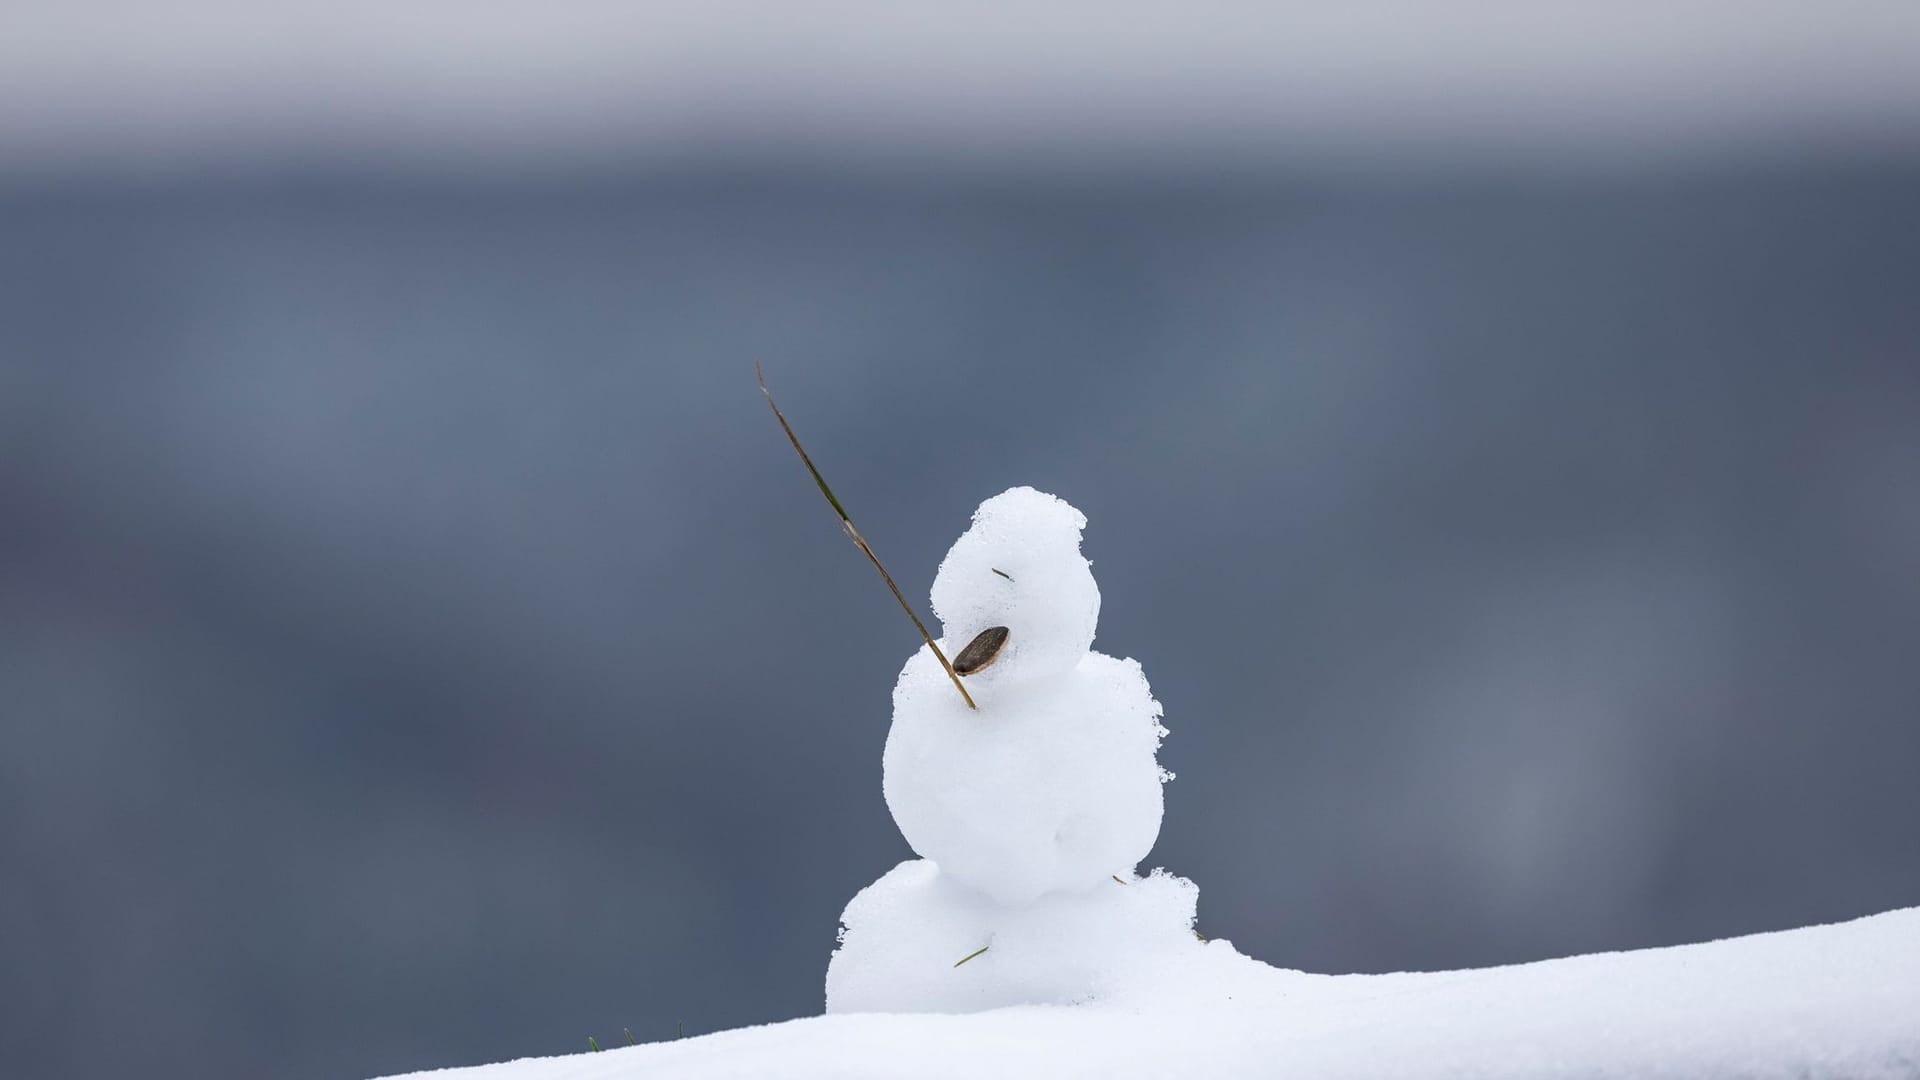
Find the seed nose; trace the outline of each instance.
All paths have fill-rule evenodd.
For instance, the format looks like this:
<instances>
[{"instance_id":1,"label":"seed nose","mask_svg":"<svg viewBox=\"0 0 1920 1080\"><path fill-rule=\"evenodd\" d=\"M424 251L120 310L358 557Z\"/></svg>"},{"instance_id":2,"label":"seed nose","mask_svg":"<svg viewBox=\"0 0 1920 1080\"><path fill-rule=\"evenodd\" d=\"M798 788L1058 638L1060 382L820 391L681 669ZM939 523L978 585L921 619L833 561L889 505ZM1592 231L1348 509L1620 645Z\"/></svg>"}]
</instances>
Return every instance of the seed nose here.
<instances>
[{"instance_id":1,"label":"seed nose","mask_svg":"<svg viewBox=\"0 0 1920 1080\"><path fill-rule=\"evenodd\" d=\"M995 661L1005 645L1010 635L1009 627L995 626L982 631L953 659L953 667L956 673L964 676L973 674L987 667Z\"/></svg>"}]
</instances>

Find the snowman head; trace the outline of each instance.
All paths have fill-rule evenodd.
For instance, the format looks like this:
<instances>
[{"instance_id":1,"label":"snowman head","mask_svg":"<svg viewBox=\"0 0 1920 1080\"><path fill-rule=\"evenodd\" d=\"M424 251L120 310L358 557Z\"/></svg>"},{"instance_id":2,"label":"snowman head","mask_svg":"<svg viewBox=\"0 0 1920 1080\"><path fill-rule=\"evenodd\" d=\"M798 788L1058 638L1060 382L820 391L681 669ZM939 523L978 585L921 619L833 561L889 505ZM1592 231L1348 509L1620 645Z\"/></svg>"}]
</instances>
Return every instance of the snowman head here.
<instances>
[{"instance_id":1,"label":"snowman head","mask_svg":"<svg viewBox=\"0 0 1920 1080\"><path fill-rule=\"evenodd\" d=\"M1079 545L1086 518L1064 500L1028 487L1016 487L983 502L975 512L971 527L954 544L941 565L932 588L932 607L944 630L944 648L976 698L997 696L999 690L1042 682L1070 672L1087 653L1093 641L1100 603L1099 591Z\"/></svg>"}]
</instances>

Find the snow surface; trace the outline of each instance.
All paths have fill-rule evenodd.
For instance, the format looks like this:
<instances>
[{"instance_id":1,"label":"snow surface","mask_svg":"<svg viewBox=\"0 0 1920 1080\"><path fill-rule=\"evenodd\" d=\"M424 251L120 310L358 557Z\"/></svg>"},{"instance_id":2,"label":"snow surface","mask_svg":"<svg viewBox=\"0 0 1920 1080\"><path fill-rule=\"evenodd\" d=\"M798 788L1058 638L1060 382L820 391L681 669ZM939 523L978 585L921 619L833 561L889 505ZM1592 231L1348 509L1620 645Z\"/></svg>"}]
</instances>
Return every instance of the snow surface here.
<instances>
[{"instance_id":1,"label":"snow surface","mask_svg":"<svg viewBox=\"0 0 1920 1080\"><path fill-rule=\"evenodd\" d=\"M1224 940L1145 966L1100 1002L1076 1006L1022 1006L964 1015L843 1013L630 1048L419 1074L441 1080L762 1080L886 1080L1229 1077L1350 1078L1357 1080L1578 1077L1908 1080L1920 1076L1920 907L1843 923L1674 948L1594 955L1497 968L1425 974L1324 976L1276 969L1242 957Z\"/></svg>"},{"instance_id":2,"label":"snow surface","mask_svg":"<svg viewBox=\"0 0 1920 1080\"><path fill-rule=\"evenodd\" d=\"M968 709L926 647L909 659L897 683L883 776L887 805L920 859L900 864L851 900L826 978L826 1016L661 1044L437 1074L445 1080L585 1080L597 1078L1020 1078L1273 1077L1412 1078L1561 1077L1920 1078L1920 907L1830 926L1700 945L1441 974L1318 976L1266 966L1192 932L1198 888L1161 870L1141 879L1132 870L1154 844L1162 816L1159 709L1138 664L1092 652L1100 595L1079 545L1085 517L1057 497L1018 487L984 502L941 566L932 594L950 657L985 629L1006 627L1007 641L992 664L964 678L980 708Z\"/></svg>"}]
</instances>

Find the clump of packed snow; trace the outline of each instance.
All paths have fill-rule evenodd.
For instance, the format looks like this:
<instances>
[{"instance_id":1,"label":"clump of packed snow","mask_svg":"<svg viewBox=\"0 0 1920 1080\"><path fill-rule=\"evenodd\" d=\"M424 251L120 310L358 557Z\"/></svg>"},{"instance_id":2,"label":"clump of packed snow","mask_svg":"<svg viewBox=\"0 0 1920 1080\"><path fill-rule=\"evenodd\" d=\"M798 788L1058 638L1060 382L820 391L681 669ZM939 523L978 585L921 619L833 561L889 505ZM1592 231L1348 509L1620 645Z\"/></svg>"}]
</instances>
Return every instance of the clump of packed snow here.
<instances>
[{"instance_id":1,"label":"clump of packed snow","mask_svg":"<svg viewBox=\"0 0 1920 1080\"><path fill-rule=\"evenodd\" d=\"M1159 712L1138 663L1085 652L1075 667L1012 692L977 693L978 710L969 710L929 650L924 648L907 662L896 685L894 719L883 754L884 794L897 825L912 848L958 881L1011 907L1028 904L1047 892L1085 890L1114 875L1128 875L1153 847L1162 821L1162 773L1155 756L1160 735ZM1018 665L1027 657L1013 656L997 661L983 676L1005 665ZM1007 649L1023 635L1014 627Z\"/></svg>"},{"instance_id":2,"label":"clump of packed snow","mask_svg":"<svg viewBox=\"0 0 1920 1080\"><path fill-rule=\"evenodd\" d=\"M1198 892L1190 882L1161 872L1143 878L1107 879L1085 892L1047 894L1029 906L1010 910L944 876L929 860L905 862L857 895L845 910L843 943L829 965L826 987L827 1012L969 1012L1027 1003L1068 1003L1116 992L1133 972L1160 967L1172 954L1200 949L1192 929Z\"/></svg>"},{"instance_id":3,"label":"clump of packed snow","mask_svg":"<svg viewBox=\"0 0 1920 1080\"><path fill-rule=\"evenodd\" d=\"M885 799L906 840L924 860L901 865L856 897L843 916L842 945L829 964L827 1010L964 1011L1024 1003L1072 1003L1099 995L1117 970L1177 947L1195 948L1193 885L1164 875L1138 880L1133 872L1158 838L1165 776L1157 762L1161 712L1137 663L1091 652L1101 598L1080 544L1085 517L1059 498L1020 486L985 501L939 568L931 594L942 627L941 650L960 667L977 708L969 708L927 646L908 659L895 688L893 720L883 756ZM1005 633L1005 643L977 671L961 661L976 636Z\"/></svg>"},{"instance_id":4,"label":"clump of packed snow","mask_svg":"<svg viewBox=\"0 0 1920 1080\"><path fill-rule=\"evenodd\" d=\"M1004 625L1013 631L1001 658L990 668L968 678L969 689L977 701L999 697L1068 674L1085 659L1094 640L1100 605L1100 592L1080 547L1086 517L1065 501L1029 487L1015 487L980 504L969 527L951 547L938 571L931 590L932 608L944 631L942 646L950 657L983 629Z\"/></svg>"}]
</instances>

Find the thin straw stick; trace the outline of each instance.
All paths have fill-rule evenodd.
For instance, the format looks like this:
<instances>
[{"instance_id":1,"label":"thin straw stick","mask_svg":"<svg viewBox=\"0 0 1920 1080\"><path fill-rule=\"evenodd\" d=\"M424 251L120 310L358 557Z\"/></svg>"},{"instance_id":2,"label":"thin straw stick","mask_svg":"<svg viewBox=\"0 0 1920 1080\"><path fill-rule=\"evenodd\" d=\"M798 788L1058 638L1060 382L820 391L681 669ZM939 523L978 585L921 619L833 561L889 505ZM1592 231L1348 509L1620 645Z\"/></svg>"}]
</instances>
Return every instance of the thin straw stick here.
<instances>
[{"instance_id":1,"label":"thin straw stick","mask_svg":"<svg viewBox=\"0 0 1920 1080\"><path fill-rule=\"evenodd\" d=\"M761 365L756 360L756 378L778 421L817 485L839 517L847 534L874 565L891 591L970 708L978 708L952 666L905 598L872 549L858 531L847 512L811 460L775 401L767 385Z\"/></svg>"}]
</instances>

